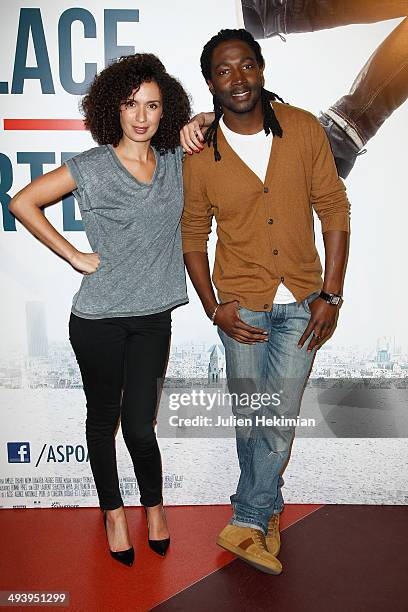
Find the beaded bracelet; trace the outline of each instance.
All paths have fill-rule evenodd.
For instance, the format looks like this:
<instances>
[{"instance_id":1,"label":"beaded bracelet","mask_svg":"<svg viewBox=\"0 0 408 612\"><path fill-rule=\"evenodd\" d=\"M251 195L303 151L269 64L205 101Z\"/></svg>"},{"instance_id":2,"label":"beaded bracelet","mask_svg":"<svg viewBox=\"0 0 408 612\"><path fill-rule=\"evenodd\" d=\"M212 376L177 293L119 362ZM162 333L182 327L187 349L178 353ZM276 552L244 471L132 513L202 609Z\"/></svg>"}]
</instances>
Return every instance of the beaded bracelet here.
<instances>
[{"instance_id":1,"label":"beaded bracelet","mask_svg":"<svg viewBox=\"0 0 408 612\"><path fill-rule=\"evenodd\" d=\"M215 324L215 318L218 308L221 305L219 304L218 303L214 310L210 318L213 324L214 326Z\"/></svg>"}]
</instances>

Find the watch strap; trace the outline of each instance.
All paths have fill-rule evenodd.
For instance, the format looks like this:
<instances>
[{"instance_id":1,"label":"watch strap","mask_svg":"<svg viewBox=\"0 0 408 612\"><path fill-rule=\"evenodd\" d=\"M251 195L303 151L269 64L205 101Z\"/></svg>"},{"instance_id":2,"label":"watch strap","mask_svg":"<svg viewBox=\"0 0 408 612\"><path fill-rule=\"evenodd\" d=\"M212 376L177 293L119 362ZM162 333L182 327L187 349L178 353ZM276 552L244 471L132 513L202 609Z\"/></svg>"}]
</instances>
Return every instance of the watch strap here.
<instances>
[{"instance_id":1,"label":"watch strap","mask_svg":"<svg viewBox=\"0 0 408 612\"><path fill-rule=\"evenodd\" d=\"M328 293L327 293L322 290L321 289L319 296L323 299L328 303L334 305L338 305L342 302L343 298L340 294Z\"/></svg>"}]
</instances>

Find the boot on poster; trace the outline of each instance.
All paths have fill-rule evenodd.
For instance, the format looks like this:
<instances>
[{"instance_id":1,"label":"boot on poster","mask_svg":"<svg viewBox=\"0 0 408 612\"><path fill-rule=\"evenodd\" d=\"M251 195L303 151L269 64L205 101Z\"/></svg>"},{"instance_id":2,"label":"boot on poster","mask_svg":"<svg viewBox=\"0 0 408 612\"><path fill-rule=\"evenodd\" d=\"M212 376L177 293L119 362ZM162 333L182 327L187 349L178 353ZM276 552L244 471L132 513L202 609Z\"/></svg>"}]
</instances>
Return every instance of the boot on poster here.
<instances>
[{"instance_id":1,"label":"boot on poster","mask_svg":"<svg viewBox=\"0 0 408 612\"><path fill-rule=\"evenodd\" d=\"M358 74L349 93L341 98L320 115L319 119L329 138L339 175L343 178L347 177L354 165L357 156L365 151L364 146L373 137L384 122L408 97L408 19L404 19L374 52ZM241 4L245 27L257 38L268 38L273 36L299 32L309 32L352 24L369 23L408 15L408 0L398 0L386 2L379 0L346 0L340 3L336 0L242 0Z\"/></svg>"}]
</instances>

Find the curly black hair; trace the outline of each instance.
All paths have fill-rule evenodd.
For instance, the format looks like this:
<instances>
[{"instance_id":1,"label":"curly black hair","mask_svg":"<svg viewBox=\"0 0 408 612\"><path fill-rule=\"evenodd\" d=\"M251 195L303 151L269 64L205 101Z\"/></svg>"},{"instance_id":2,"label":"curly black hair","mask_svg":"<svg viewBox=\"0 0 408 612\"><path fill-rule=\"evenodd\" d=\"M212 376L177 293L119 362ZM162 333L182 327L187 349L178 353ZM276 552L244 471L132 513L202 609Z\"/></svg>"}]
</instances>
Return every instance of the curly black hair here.
<instances>
[{"instance_id":1,"label":"curly black hair","mask_svg":"<svg viewBox=\"0 0 408 612\"><path fill-rule=\"evenodd\" d=\"M203 49L200 60L201 70L207 83L211 78L211 68L213 52L218 45L229 40L239 40L245 42L253 50L258 66L262 69L266 65L262 54L260 45L254 38L251 33L244 29L222 29L206 43ZM262 87L261 94L261 98L264 121L264 131L267 136L272 130L272 134L281 138L283 135L283 131L277 119L270 102L277 99L284 103L284 100L275 93L269 91ZM221 156L218 149L217 129L219 121L223 114L223 110L221 105L216 96L214 94L213 99L215 118L206 133L204 139L207 143L209 147L213 145L215 161L221 161Z\"/></svg>"},{"instance_id":2,"label":"curly black hair","mask_svg":"<svg viewBox=\"0 0 408 612\"><path fill-rule=\"evenodd\" d=\"M91 133L95 141L100 145L107 144L117 146L123 134L119 114L120 104L129 98L133 90L138 90L143 82L156 82L160 89L163 101L163 116L160 122L159 127L152 139L151 144L162 154L170 150L174 150L180 143L179 130L189 121L191 114L190 99L179 81L167 73L163 64L154 54L144 53L139 53L132 55L120 57L96 75L81 103L80 107L84 117L85 126Z\"/></svg>"}]
</instances>

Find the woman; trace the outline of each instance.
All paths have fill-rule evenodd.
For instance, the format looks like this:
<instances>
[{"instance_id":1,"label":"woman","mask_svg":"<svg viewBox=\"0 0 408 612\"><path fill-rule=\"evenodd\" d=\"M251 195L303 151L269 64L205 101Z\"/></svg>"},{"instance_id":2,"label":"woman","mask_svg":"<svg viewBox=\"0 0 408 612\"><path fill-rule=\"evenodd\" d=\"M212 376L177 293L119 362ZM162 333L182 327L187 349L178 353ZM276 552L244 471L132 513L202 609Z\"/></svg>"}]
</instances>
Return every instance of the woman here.
<instances>
[{"instance_id":1,"label":"woman","mask_svg":"<svg viewBox=\"0 0 408 612\"><path fill-rule=\"evenodd\" d=\"M200 125L204 125L206 115L199 115L189 125L190 107L188 97L179 82L168 74L158 58L150 54L138 54L121 58L97 75L82 103L86 126L99 146L76 156L57 169L33 181L13 198L9 207L12 213L40 240L84 275L79 291L74 295L69 326L70 338L81 372L87 403L86 433L90 462L103 515L111 555L125 565L132 566L134 555L119 487L115 449L115 434L120 417L123 436L132 460L148 525L149 543L154 551L164 556L170 541L162 500L162 477L161 460L153 425L158 396L157 383L164 376L171 334L171 309L188 302L180 236L180 218L183 207L180 135L188 153L202 149ZM85 253L79 251L53 228L40 209L59 200L71 190L76 195L87 236L93 252Z\"/></svg>"}]
</instances>

